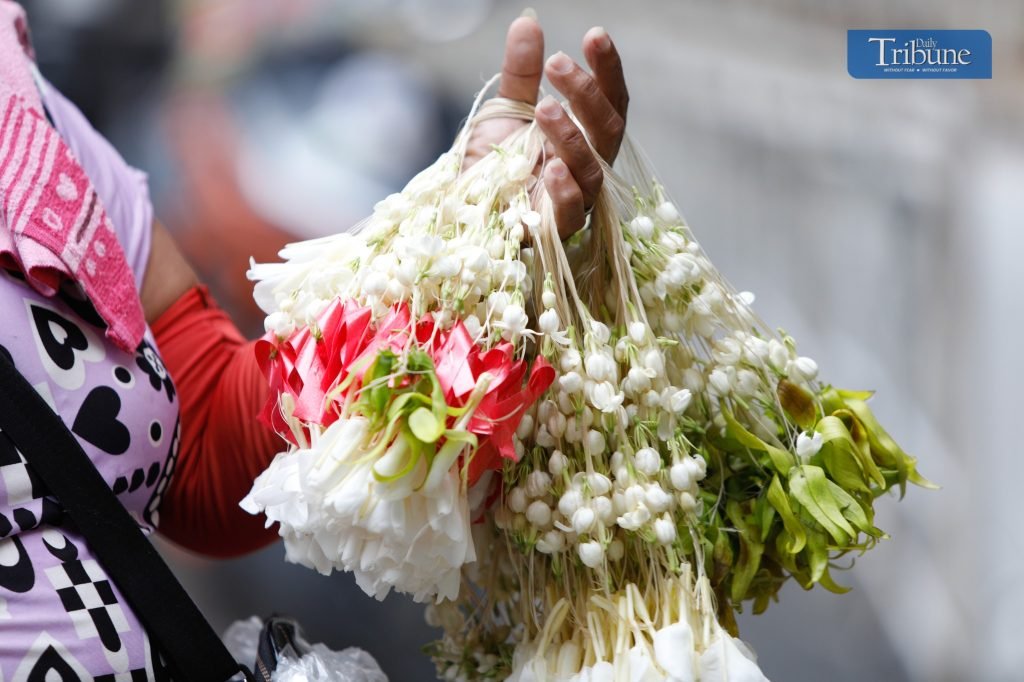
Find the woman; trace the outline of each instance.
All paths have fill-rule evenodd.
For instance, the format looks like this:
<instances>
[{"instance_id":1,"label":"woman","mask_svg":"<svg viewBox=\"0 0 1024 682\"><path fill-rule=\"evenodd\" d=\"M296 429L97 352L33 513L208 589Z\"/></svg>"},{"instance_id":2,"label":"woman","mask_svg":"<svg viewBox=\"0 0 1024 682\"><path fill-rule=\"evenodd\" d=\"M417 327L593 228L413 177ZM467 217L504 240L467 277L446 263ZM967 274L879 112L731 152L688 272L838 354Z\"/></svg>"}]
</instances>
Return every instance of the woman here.
<instances>
[{"instance_id":1,"label":"woman","mask_svg":"<svg viewBox=\"0 0 1024 682\"><path fill-rule=\"evenodd\" d=\"M35 73L24 13L16 3L0 0L0 263L0 348L66 423L108 484L147 532L156 530L183 546L209 556L230 556L252 551L275 537L236 505L279 447L278 439L253 419L267 394L250 347L204 289L166 231L153 217L144 174L129 167L71 104ZM144 630L81 536L63 519L59 500L52 499L5 434L0 431L0 680L41 679L54 672L70 678L154 679L163 675ZM519 18L508 29L499 96L535 103L542 74L566 96L598 154L612 162L621 143L628 98L617 52L603 29L590 29L582 42L590 73L559 52L544 63L542 30L532 18ZM582 132L554 99L546 98L536 106L536 119L552 145L542 179L553 200L559 229L565 236L581 227L602 183L602 170ZM481 122L470 145L469 160L477 159L523 122L509 118Z\"/></svg>"}]
</instances>

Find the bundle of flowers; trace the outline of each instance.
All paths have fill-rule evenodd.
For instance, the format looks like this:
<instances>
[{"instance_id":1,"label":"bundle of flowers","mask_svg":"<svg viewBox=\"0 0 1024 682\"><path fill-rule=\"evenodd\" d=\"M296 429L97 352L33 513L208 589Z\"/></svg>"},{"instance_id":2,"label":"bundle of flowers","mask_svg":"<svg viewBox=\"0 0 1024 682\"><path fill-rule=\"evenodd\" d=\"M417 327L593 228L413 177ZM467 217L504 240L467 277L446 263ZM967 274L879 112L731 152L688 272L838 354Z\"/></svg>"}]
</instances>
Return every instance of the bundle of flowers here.
<instances>
[{"instance_id":1,"label":"bundle of flowers","mask_svg":"<svg viewBox=\"0 0 1024 682\"><path fill-rule=\"evenodd\" d=\"M816 362L798 354L792 337L770 331L751 310L752 295L734 291L713 266L633 145L625 143L618 170L609 169L589 225L565 243L559 240L549 199L534 173L545 162L543 133L531 122L467 170L462 163L478 104L452 150L378 207L355 231L285 248L282 263L253 265L257 301L269 315L259 358L273 393L262 416L292 443L259 478L242 506L279 524L289 560L326 571L351 570L364 591L381 599L393 588L429 602L428 618L444 632L429 648L441 677L451 680L765 680L736 631L734 613L748 603L763 612L787 579L843 592L830 572L839 556L871 548L885 534L874 525L874 499L909 482L930 485L872 415L863 392L844 391L819 381Z\"/></svg>"}]
</instances>

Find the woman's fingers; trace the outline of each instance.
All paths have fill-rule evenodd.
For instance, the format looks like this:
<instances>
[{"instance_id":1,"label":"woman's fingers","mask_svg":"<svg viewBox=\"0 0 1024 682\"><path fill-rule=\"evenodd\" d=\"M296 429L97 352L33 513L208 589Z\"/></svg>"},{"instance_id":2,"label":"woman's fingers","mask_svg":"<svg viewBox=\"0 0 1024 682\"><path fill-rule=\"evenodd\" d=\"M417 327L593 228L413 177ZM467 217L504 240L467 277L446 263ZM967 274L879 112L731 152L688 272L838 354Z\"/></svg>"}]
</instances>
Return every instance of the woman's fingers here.
<instances>
[{"instance_id":1,"label":"woman's fingers","mask_svg":"<svg viewBox=\"0 0 1024 682\"><path fill-rule=\"evenodd\" d=\"M560 237L564 239L570 236L584 225L586 217L583 192L567 166L560 158L555 158L546 165L543 172L543 181L546 189L552 201L555 220Z\"/></svg>"},{"instance_id":2,"label":"woman's fingers","mask_svg":"<svg viewBox=\"0 0 1024 682\"><path fill-rule=\"evenodd\" d=\"M603 182L603 171L584 135L561 105L552 96L547 96L536 107L535 116L537 123L554 148L555 156L563 162L580 190L584 207L591 207ZM582 219L572 227L573 231L582 226Z\"/></svg>"},{"instance_id":3,"label":"woman's fingers","mask_svg":"<svg viewBox=\"0 0 1024 682\"><path fill-rule=\"evenodd\" d=\"M545 70L547 77L560 92L565 95L571 106L574 113L586 131L595 149L609 163L614 160L620 146L625 126L624 118L616 109L603 91L594 77L587 73L565 54L559 51L546 62Z\"/></svg>"},{"instance_id":4,"label":"woman's fingers","mask_svg":"<svg viewBox=\"0 0 1024 682\"><path fill-rule=\"evenodd\" d=\"M499 96L532 104L536 102L543 69L544 40L542 31L537 21L529 17L520 17L512 22L507 33L500 83L498 92Z\"/></svg>"},{"instance_id":5,"label":"woman's fingers","mask_svg":"<svg viewBox=\"0 0 1024 682\"><path fill-rule=\"evenodd\" d=\"M594 79L602 92L625 122L627 115L629 97L620 57L607 32L602 27L594 27L586 33L583 42L583 51L585 59L592 70Z\"/></svg>"}]
</instances>

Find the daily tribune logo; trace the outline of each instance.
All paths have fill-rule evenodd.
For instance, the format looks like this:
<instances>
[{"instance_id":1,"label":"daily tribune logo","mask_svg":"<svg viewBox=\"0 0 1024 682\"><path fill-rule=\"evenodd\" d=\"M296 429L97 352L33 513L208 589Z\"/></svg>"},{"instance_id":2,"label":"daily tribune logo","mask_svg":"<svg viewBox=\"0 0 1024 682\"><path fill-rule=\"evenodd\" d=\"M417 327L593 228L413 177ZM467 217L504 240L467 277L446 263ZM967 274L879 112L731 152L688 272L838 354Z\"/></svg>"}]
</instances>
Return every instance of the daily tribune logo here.
<instances>
[{"instance_id":1,"label":"daily tribune logo","mask_svg":"<svg viewBox=\"0 0 1024 682\"><path fill-rule=\"evenodd\" d=\"M848 72L855 78L927 78L988 79L992 77L992 38L985 30L849 30L848 35Z\"/></svg>"}]
</instances>

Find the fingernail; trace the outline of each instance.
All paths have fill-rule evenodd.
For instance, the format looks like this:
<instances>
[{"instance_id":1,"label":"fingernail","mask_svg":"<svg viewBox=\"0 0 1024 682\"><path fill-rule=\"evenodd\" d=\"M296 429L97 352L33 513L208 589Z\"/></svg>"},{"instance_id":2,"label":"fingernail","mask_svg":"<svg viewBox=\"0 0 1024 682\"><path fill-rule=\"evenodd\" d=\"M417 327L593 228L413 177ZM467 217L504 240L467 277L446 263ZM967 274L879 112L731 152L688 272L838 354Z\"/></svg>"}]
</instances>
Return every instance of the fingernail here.
<instances>
[{"instance_id":1,"label":"fingernail","mask_svg":"<svg viewBox=\"0 0 1024 682\"><path fill-rule=\"evenodd\" d=\"M597 27L595 33L595 43L598 48L603 51L609 49L611 45L611 40L606 30L602 27Z\"/></svg>"},{"instance_id":2,"label":"fingernail","mask_svg":"<svg viewBox=\"0 0 1024 682\"><path fill-rule=\"evenodd\" d=\"M551 69L557 73L564 74L569 72L573 66L572 60L563 52L558 52L548 59L548 64Z\"/></svg>"},{"instance_id":3,"label":"fingernail","mask_svg":"<svg viewBox=\"0 0 1024 682\"><path fill-rule=\"evenodd\" d=\"M548 166L552 175L558 178L565 178L568 174L568 169L565 163L560 158L556 158L549 163Z\"/></svg>"},{"instance_id":4,"label":"fingernail","mask_svg":"<svg viewBox=\"0 0 1024 682\"><path fill-rule=\"evenodd\" d=\"M538 15L535 9L531 7L526 7L521 13L520 17L529 18L534 20L538 20Z\"/></svg>"},{"instance_id":5,"label":"fingernail","mask_svg":"<svg viewBox=\"0 0 1024 682\"><path fill-rule=\"evenodd\" d=\"M537 107L539 112L543 114L548 118L556 118L561 115L562 109L553 96L547 94L540 102Z\"/></svg>"}]
</instances>

